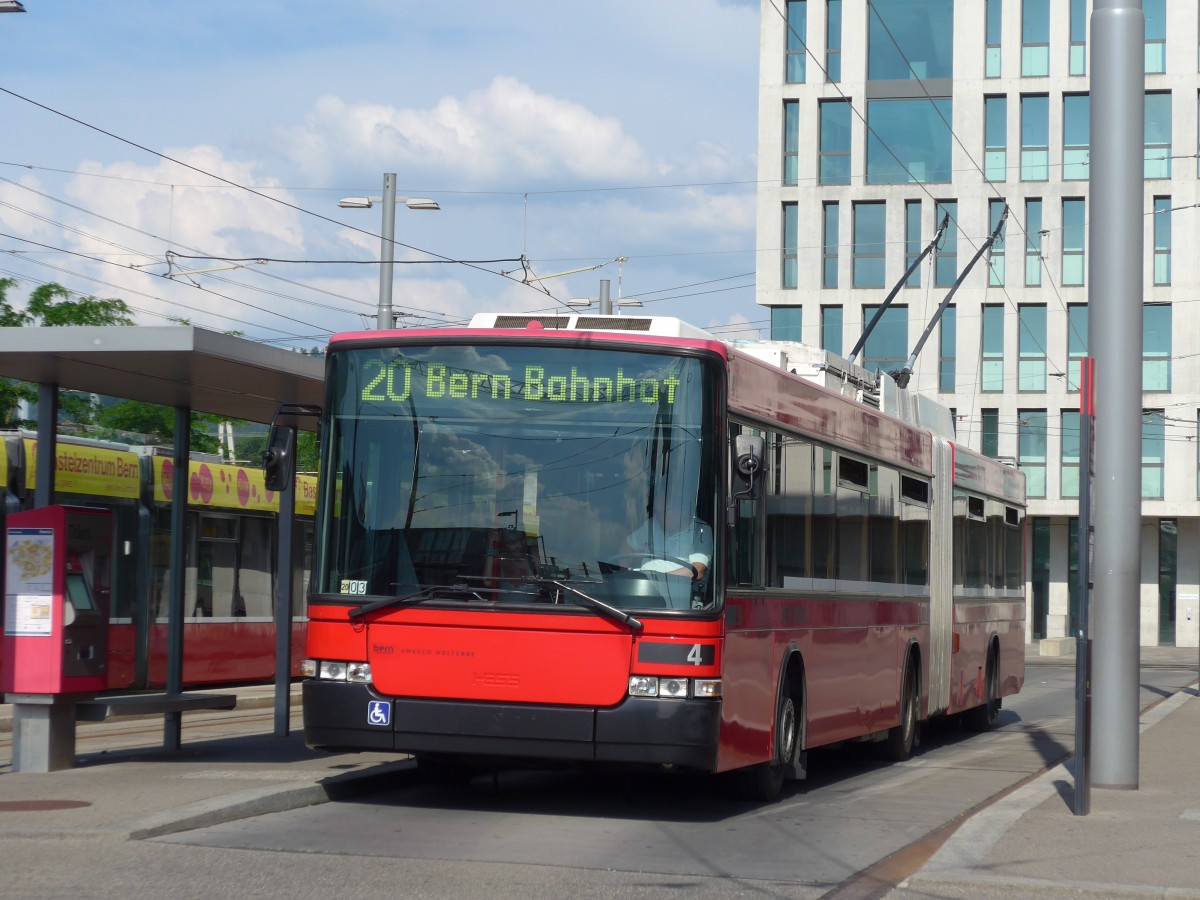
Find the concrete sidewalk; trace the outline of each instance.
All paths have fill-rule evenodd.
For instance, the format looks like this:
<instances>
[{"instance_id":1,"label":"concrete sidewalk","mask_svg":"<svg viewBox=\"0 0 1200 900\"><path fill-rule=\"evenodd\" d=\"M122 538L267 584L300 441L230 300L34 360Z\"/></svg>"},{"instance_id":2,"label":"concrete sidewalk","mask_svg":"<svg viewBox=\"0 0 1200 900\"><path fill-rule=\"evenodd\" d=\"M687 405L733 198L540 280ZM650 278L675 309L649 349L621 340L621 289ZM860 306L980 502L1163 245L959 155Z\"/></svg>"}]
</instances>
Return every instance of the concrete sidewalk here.
<instances>
[{"instance_id":1,"label":"concrete sidewalk","mask_svg":"<svg viewBox=\"0 0 1200 900\"><path fill-rule=\"evenodd\" d=\"M1125 897L1200 897L1200 700L1194 687L1166 698L1141 716L1138 790L1092 790L1090 815L1073 815L1073 759L1053 769L992 804L966 821L922 868L886 897L895 900L923 898L1058 897L1102 898Z\"/></svg>"},{"instance_id":2,"label":"concrete sidewalk","mask_svg":"<svg viewBox=\"0 0 1200 900\"><path fill-rule=\"evenodd\" d=\"M411 762L394 754L360 753L332 754L308 750L304 745L298 705L292 705L290 735L273 736L274 689L271 685L233 689L238 698L236 710L184 713L181 750L169 753L162 749L162 716L112 718L102 723L78 723L76 768L47 773L18 773L11 770L11 706L0 704L0 837L97 836L118 839L140 839L351 796L373 789L396 771L412 767ZM293 704L298 703L298 686L293 686Z\"/></svg>"},{"instance_id":3,"label":"concrete sidewalk","mask_svg":"<svg viewBox=\"0 0 1200 900\"><path fill-rule=\"evenodd\" d=\"M238 689L238 708L231 712L185 713L182 750L171 754L161 750L161 721L132 723L125 719L78 726L78 767L51 773L12 773L7 734L0 734L0 839L55 836L136 840L382 789L413 764L390 754L325 754L304 748L297 708L293 707L292 735L273 737L273 686ZM1139 791L1093 791L1091 815L1079 818L1072 813L1073 776L1067 766L1058 766L994 802L964 822L919 871L886 895L894 900L922 898L1041 897L1200 897L1200 699L1192 688L1166 698L1142 716ZM1143 655L1143 665L1195 666L1196 650L1165 650ZM1044 659L1033 646L1029 653L1029 665L1073 665L1071 658ZM10 708L0 705L0 731ZM130 740L141 745L120 750Z\"/></svg>"}]
</instances>

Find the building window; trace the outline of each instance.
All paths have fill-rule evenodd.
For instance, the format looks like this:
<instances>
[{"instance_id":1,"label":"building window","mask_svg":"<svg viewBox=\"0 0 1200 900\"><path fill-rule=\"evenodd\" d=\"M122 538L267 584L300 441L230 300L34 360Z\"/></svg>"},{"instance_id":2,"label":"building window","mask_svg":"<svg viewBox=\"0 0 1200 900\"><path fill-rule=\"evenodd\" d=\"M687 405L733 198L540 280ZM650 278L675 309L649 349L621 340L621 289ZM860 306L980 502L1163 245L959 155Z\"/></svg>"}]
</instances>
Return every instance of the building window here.
<instances>
[{"instance_id":1,"label":"building window","mask_svg":"<svg viewBox=\"0 0 1200 900\"><path fill-rule=\"evenodd\" d=\"M1026 493L1029 498L1042 498L1046 496L1047 430L1047 412L1043 409L1028 409L1019 411L1018 446L1018 466L1026 476Z\"/></svg>"},{"instance_id":2,"label":"building window","mask_svg":"<svg viewBox=\"0 0 1200 900\"><path fill-rule=\"evenodd\" d=\"M807 37L807 27L806 22L807 4L806 0L788 0L787 6L786 79L787 83L804 83L806 79Z\"/></svg>"},{"instance_id":3,"label":"building window","mask_svg":"<svg viewBox=\"0 0 1200 900\"><path fill-rule=\"evenodd\" d=\"M783 306L781 307L771 307L770 312L771 317L770 326L772 340L789 341L802 341L802 306Z\"/></svg>"},{"instance_id":4,"label":"building window","mask_svg":"<svg viewBox=\"0 0 1200 900\"><path fill-rule=\"evenodd\" d=\"M1001 76L1002 16L1002 0L986 0L985 65L985 78L997 78Z\"/></svg>"},{"instance_id":5,"label":"building window","mask_svg":"<svg viewBox=\"0 0 1200 900\"><path fill-rule=\"evenodd\" d=\"M1026 77L1048 76L1049 72L1049 56L1050 0L1022 0L1022 61L1021 76Z\"/></svg>"},{"instance_id":6,"label":"building window","mask_svg":"<svg viewBox=\"0 0 1200 900\"><path fill-rule=\"evenodd\" d=\"M991 182L1004 182L1007 176L1007 96L992 96L985 98L985 179Z\"/></svg>"},{"instance_id":7,"label":"building window","mask_svg":"<svg viewBox=\"0 0 1200 900\"><path fill-rule=\"evenodd\" d=\"M1142 484L1141 495L1143 499L1162 499L1164 495L1165 420L1165 412L1161 409L1143 410L1142 423Z\"/></svg>"},{"instance_id":8,"label":"building window","mask_svg":"<svg viewBox=\"0 0 1200 900\"><path fill-rule=\"evenodd\" d=\"M821 323L820 344L822 349L840 355L843 351L843 308L839 306L821 306Z\"/></svg>"},{"instance_id":9,"label":"building window","mask_svg":"<svg viewBox=\"0 0 1200 900\"><path fill-rule=\"evenodd\" d=\"M783 120L784 130L783 175L783 186L794 186L798 184L799 176L800 109L799 100L785 100Z\"/></svg>"},{"instance_id":10,"label":"building window","mask_svg":"<svg viewBox=\"0 0 1200 900\"><path fill-rule=\"evenodd\" d=\"M1088 353L1088 315L1089 307L1085 304L1069 304L1067 308L1068 318L1067 354L1068 358L1068 391L1077 393L1080 389L1081 371L1081 363Z\"/></svg>"},{"instance_id":11,"label":"building window","mask_svg":"<svg viewBox=\"0 0 1200 900\"><path fill-rule=\"evenodd\" d=\"M1079 410L1061 410L1061 483L1060 496L1064 499L1079 497L1081 445L1080 414Z\"/></svg>"},{"instance_id":12,"label":"building window","mask_svg":"<svg viewBox=\"0 0 1200 900\"><path fill-rule=\"evenodd\" d=\"M796 289L798 285L798 205L794 203L784 203L782 229L783 237L782 260L782 289Z\"/></svg>"},{"instance_id":13,"label":"building window","mask_svg":"<svg viewBox=\"0 0 1200 900\"><path fill-rule=\"evenodd\" d=\"M819 104L820 120L820 140L819 183L823 185L850 185L851 162L850 158L851 142L851 105L849 101L838 100L836 101L824 101Z\"/></svg>"},{"instance_id":14,"label":"building window","mask_svg":"<svg viewBox=\"0 0 1200 900\"><path fill-rule=\"evenodd\" d=\"M1166 0L1143 0L1142 4L1145 26L1145 48L1144 73L1165 73L1166 39Z\"/></svg>"},{"instance_id":15,"label":"building window","mask_svg":"<svg viewBox=\"0 0 1200 900\"><path fill-rule=\"evenodd\" d=\"M1021 181L1046 181L1049 177L1049 122L1048 118L1049 102L1048 95L1022 95L1021 100Z\"/></svg>"},{"instance_id":16,"label":"building window","mask_svg":"<svg viewBox=\"0 0 1200 900\"><path fill-rule=\"evenodd\" d=\"M839 237L839 205L835 202L825 202L823 208L822 288L838 288Z\"/></svg>"},{"instance_id":17,"label":"building window","mask_svg":"<svg viewBox=\"0 0 1200 900\"><path fill-rule=\"evenodd\" d=\"M842 18L842 0L827 0L826 43L826 80L830 82L839 82L841 78Z\"/></svg>"},{"instance_id":18,"label":"building window","mask_svg":"<svg viewBox=\"0 0 1200 900\"><path fill-rule=\"evenodd\" d=\"M1090 148L1090 96L1086 94L1069 94L1063 96L1063 180L1087 180L1089 176Z\"/></svg>"},{"instance_id":19,"label":"building window","mask_svg":"<svg viewBox=\"0 0 1200 900\"><path fill-rule=\"evenodd\" d=\"M912 266L920 256L923 249L921 237L921 224L922 202L918 200L906 200L905 205L905 272ZM905 287L920 287L921 283L920 266L916 266L905 282Z\"/></svg>"},{"instance_id":20,"label":"building window","mask_svg":"<svg viewBox=\"0 0 1200 900\"><path fill-rule=\"evenodd\" d=\"M944 218L948 218L948 223L939 243L935 249L935 286L951 286L957 280L958 270L957 244L958 240L957 209L957 201L937 201L935 205L935 221L940 224Z\"/></svg>"},{"instance_id":21,"label":"building window","mask_svg":"<svg viewBox=\"0 0 1200 900\"><path fill-rule=\"evenodd\" d=\"M1176 588L1178 577L1178 525L1176 519L1160 519L1158 531L1158 572L1159 594L1158 612L1159 616L1158 639L1160 644L1171 645L1176 644Z\"/></svg>"},{"instance_id":22,"label":"building window","mask_svg":"<svg viewBox=\"0 0 1200 900\"><path fill-rule=\"evenodd\" d=\"M1144 174L1144 179L1169 179L1171 175L1171 139L1172 125L1171 92L1155 92L1145 94Z\"/></svg>"},{"instance_id":23,"label":"building window","mask_svg":"<svg viewBox=\"0 0 1200 900\"><path fill-rule=\"evenodd\" d=\"M1003 287L1005 282L1005 236L1002 230L988 250L988 286L993 287ZM989 204L989 235L997 229L1006 208L1006 201L1002 199L990 199Z\"/></svg>"},{"instance_id":24,"label":"building window","mask_svg":"<svg viewBox=\"0 0 1200 900\"><path fill-rule=\"evenodd\" d=\"M1042 244L1043 240L1042 227L1042 201L1038 199L1027 199L1025 209L1026 244L1025 257L1025 286L1040 286L1042 282Z\"/></svg>"},{"instance_id":25,"label":"building window","mask_svg":"<svg viewBox=\"0 0 1200 900\"><path fill-rule=\"evenodd\" d=\"M1171 197L1154 197L1153 236L1154 248L1153 271L1153 284L1158 285L1169 285L1171 281Z\"/></svg>"},{"instance_id":26,"label":"building window","mask_svg":"<svg viewBox=\"0 0 1200 900\"><path fill-rule=\"evenodd\" d=\"M867 5L868 29L868 81L948 79L953 77L952 61L954 12L953 0L878 0Z\"/></svg>"},{"instance_id":27,"label":"building window","mask_svg":"<svg viewBox=\"0 0 1200 900\"><path fill-rule=\"evenodd\" d=\"M950 305L944 310L940 323L939 352L939 366L938 373L939 385L938 390L943 393L954 393L956 388L956 334L957 330L956 315L956 307Z\"/></svg>"},{"instance_id":28,"label":"building window","mask_svg":"<svg viewBox=\"0 0 1200 900\"><path fill-rule=\"evenodd\" d=\"M948 98L869 100L867 106L867 182L871 184L946 183L951 182L952 118L952 101Z\"/></svg>"},{"instance_id":29,"label":"building window","mask_svg":"<svg viewBox=\"0 0 1200 900\"><path fill-rule=\"evenodd\" d=\"M1024 392L1045 392L1047 378L1046 345L1046 306L1042 304L1023 304L1018 307L1018 390Z\"/></svg>"},{"instance_id":30,"label":"building window","mask_svg":"<svg viewBox=\"0 0 1200 900\"><path fill-rule=\"evenodd\" d=\"M995 408L981 408L981 453L992 458L999 458L999 410Z\"/></svg>"},{"instance_id":31,"label":"building window","mask_svg":"<svg viewBox=\"0 0 1200 900\"><path fill-rule=\"evenodd\" d=\"M867 340L863 352L862 365L869 370L887 372L892 372L901 368L908 358L908 310L906 306L894 304L886 309ZM880 307L876 306L863 306L864 321L869 323Z\"/></svg>"},{"instance_id":32,"label":"building window","mask_svg":"<svg viewBox=\"0 0 1200 900\"><path fill-rule=\"evenodd\" d=\"M1069 17L1069 74L1073 76L1086 74L1087 52L1086 38L1088 18L1087 7L1087 0L1070 0Z\"/></svg>"},{"instance_id":33,"label":"building window","mask_svg":"<svg viewBox=\"0 0 1200 900\"><path fill-rule=\"evenodd\" d=\"M1143 342L1142 389L1146 392L1167 392L1171 390L1171 352L1172 308L1170 304L1148 304L1143 307Z\"/></svg>"},{"instance_id":34,"label":"building window","mask_svg":"<svg viewBox=\"0 0 1200 900\"><path fill-rule=\"evenodd\" d=\"M1005 388L1004 383L1004 306L999 304L986 304L982 306L981 361L981 391L986 392L1003 392Z\"/></svg>"},{"instance_id":35,"label":"building window","mask_svg":"<svg viewBox=\"0 0 1200 900\"><path fill-rule=\"evenodd\" d=\"M853 206L853 269L852 285L856 288L878 288L884 286L886 237L885 228L885 204L881 202L855 202Z\"/></svg>"},{"instance_id":36,"label":"building window","mask_svg":"<svg viewBox=\"0 0 1200 900\"><path fill-rule=\"evenodd\" d=\"M1081 198L1069 198L1063 200L1062 263L1062 285L1067 286L1079 286L1084 284L1085 274L1085 249L1084 245L1086 233L1085 210L1085 201Z\"/></svg>"}]
</instances>

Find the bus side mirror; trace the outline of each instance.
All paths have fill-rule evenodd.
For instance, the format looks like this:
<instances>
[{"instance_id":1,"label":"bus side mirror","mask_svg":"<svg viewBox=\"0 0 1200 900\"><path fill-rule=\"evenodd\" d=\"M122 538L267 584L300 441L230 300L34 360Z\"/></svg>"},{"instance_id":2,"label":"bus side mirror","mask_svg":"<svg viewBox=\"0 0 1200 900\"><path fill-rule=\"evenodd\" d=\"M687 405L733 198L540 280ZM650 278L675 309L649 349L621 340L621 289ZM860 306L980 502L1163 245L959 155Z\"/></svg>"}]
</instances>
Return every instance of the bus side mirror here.
<instances>
[{"instance_id":1,"label":"bus side mirror","mask_svg":"<svg viewBox=\"0 0 1200 900\"><path fill-rule=\"evenodd\" d=\"M320 417L322 411L319 406L293 403L282 403L278 408L271 422L267 446L262 455L266 489L281 493L294 479L297 424L298 417Z\"/></svg>"},{"instance_id":2,"label":"bus side mirror","mask_svg":"<svg viewBox=\"0 0 1200 900\"><path fill-rule=\"evenodd\" d=\"M267 447L263 454L264 475L266 489L276 492L282 492L293 479L295 440L296 432L293 427L272 424L269 434Z\"/></svg>"},{"instance_id":3,"label":"bus side mirror","mask_svg":"<svg viewBox=\"0 0 1200 900\"><path fill-rule=\"evenodd\" d=\"M735 436L734 445L733 499L758 500L761 490L765 442L763 436L740 434Z\"/></svg>"}]
</instances>

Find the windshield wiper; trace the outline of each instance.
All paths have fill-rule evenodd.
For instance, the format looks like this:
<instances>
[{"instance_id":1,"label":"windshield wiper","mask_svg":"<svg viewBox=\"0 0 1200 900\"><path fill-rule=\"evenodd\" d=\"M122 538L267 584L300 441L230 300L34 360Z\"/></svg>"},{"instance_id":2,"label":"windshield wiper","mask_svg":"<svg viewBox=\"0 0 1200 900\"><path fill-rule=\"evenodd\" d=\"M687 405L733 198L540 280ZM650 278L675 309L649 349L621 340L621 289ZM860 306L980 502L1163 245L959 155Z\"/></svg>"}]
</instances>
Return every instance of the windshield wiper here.
<instances>
[{"instance_id":1,"label":"windshield wiper","mask_svg":"<svg viewBox=\"0 0 1200 900\"><path fill-rule=\"evenodd\" d=\"M644 627L640 620L619 608L600 600L565 582L544 576L530 574L522 577L521 582L543 587L554 587L578 597L587 604L608 617L627 625L633 630L640 633Z\"/></svg>"},{"instance_id":2,"label":"windshield wiper","mask_svg":"<svg viewBox=\"0 0 1200 900\"><path fill-rule=\"evenodd\" d=\"M433 585L409 594L381 598L351 610L348 614L350 618L360 617L381 609L393 607L400 608L418 604L430 599L434 599L444 592L465 593L470 595L481 601L486 599L467 584L461 582L451 585Z\"/></svg>"}]
</instances>

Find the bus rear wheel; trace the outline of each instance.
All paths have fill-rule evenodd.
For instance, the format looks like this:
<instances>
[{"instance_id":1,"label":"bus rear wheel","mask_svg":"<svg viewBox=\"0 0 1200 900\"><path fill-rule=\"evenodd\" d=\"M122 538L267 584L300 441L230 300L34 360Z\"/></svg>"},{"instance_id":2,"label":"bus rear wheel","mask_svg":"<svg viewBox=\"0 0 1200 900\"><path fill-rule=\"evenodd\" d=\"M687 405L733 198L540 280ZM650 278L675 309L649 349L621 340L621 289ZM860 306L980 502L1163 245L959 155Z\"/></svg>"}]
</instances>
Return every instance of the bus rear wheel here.
<instances>
[{"instance_id":1,"label":"bus rear wheel","mask_svg":"<svg viewBox=\"0 0 1200 900\"><path fill-rule=\"evenodd\" d=\"M888 730L885 745L886 758L893 761L903 761L909 759L917 743L919 695L916 668L911 657L905 669L900 699L900 717L898 725Z\"/></svg>"},{"instance_id":2,"label":"bus rear wheel","mask_svg":"<svg viewBox=\"0 0 1200 900\"><path fill-rule=\"evenodd\" d=\"M969 730L986 733L994 727L1001 703L999 696L999 669L996 652L994 648L989 651L985 673L984 689L985 695L983 703L965 712L963 722Z\"/></svg>"}]
</instances>

